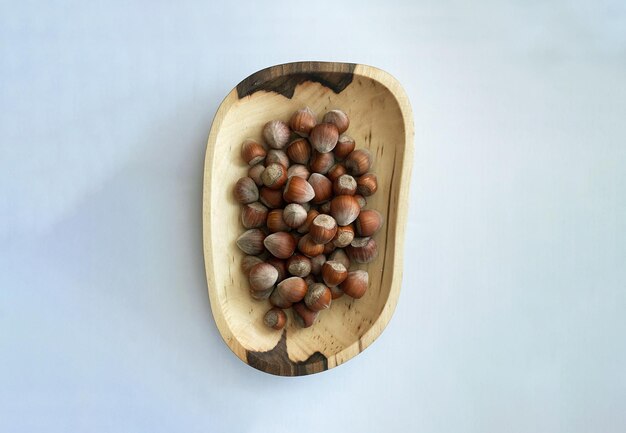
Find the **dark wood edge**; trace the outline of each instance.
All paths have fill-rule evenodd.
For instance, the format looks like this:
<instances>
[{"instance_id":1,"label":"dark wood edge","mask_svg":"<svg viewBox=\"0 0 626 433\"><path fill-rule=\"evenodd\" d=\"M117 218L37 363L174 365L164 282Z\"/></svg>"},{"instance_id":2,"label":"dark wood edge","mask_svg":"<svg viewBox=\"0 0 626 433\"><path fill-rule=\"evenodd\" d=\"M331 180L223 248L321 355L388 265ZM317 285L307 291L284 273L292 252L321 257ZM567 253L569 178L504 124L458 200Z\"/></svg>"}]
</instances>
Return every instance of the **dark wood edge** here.
<instances>
[{"instance_id":1,"label":"dark wood edge","mask_svg":"<svg viewBox=\"0 0 626 433\"><path fill-rule=\"evenodd\" d=\"M284 330L280 340L274 348L265 352L246 351L246 360L249 365L261 371L272 374L282 376L302 376L317 373L328 369L328 362L326 357L318 351L313 354L306 360L299 362L295 362L289 359L287 351L286 340L286 330Z\"/></svg>"},{"instance_id":2,"label":"dark wood edge","mask_svg":"<svg viewBox=\"0 0 626 433\"><path fill-rule=\"evenodd\" d=\"M343 91L352 81L356 64L348 63L324 62L296 62L268 67L251 75L238 84L236 88L239 99L249 96L258 91L270 91L278 93L290 99L294 93L296 86L306 81L317 82L332 90L336 93Z\"/></svg>"}]
</instances>

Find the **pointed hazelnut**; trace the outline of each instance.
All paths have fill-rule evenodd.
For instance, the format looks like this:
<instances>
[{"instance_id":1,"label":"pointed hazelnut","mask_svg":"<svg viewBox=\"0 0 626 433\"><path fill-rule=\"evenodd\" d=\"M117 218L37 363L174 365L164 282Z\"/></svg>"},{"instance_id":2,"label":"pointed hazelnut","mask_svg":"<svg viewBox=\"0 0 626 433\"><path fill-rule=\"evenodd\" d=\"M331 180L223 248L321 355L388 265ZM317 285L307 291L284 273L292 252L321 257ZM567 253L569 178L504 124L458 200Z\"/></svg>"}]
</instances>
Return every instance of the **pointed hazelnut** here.
<instances>
[{"instance_id":1,"label":"pointed hazelnut","mask_svg":"<svg viewBox=\"0 0 626 433\"><path fill-rule=\"evenodd\" d=\"M370 237L379 231L383 224L383 219L381 215L378 211L366 209L361 211L355 222L356 229L358 234L363 237Z\"/></svg>"},{"instance_id":2,"label":"pointed hazelnut","mask_svg":"<svg viewBox=\"0 0 626 433\"><path fill-rule=\"evenodd\" d=\"M245 253L249 255L257 255L261 254L264 250L264 244L265 234L259 229L254 229L248 230L238 237L236 241L237 246Z\"/></svg>"},{"instance_id":3,"label":"pointed hazelnut","mask_svg":"<svg viewBox=\"0 0 626 433\"><path fill-rule=\"evenodd\" d=\"M288 302L297 302L301 301L304 297L307 291L307 287L306 283L303 278L298 277L294 277L296 276L287 278L279 283L276 288L281 298Z\"/></svg>"},{"instance_id":4,"label":"pointed hazelnut","mask_svg":"<svg viewBox=\"0 0 626 433\"><path fill-rule=\"evenodd\" d=\"M276 232L267 236L264 241L265 248L275 257L281 259L285 259L289 257L294 253L296 246L296 242L293 236L286 232Z\"/></svg>"},{"instance_id":5,"label":"pointed hazelnut","mask_svg":"<svg viewBox=\"0 0 626 433\"><path fill-rule=\"evenodd\" d=\"M278 278L278 271L271 265L267 263L259 263L250 269L249 278L250 288L254 291L264 291L273 287Z\"/></svg>"},{"instance_id":6,"label":"pointed hazelnut","mask_svg":"<svg viewBox=\"0 0 626 433\"><path fill-rule=\"evenodd\" d=\"M339 132L336 126L331 123L322 123L315 126L310 132L309 141L314 149L321 153L327 153L332 151L336 145L339 136Z\"/></svg>"},{"instance_id":7,"label":"pointed hazelnut","mask_svg":"<svg viewBox=\"0 0 626 433\"><path fill-rule=\"evenodd\" d=\"M338 261L328 260L330 261L326 261L322 267L322 277L326 285L330 287L340 285L346 278L348 273L347 269L343 264Z\"/></svg>"},{"instance_id":8,"label":"pointed hazelnut","mask_svg":"<svg viewBox=\"0 0 626 433\"><path fill-rule=\"evenodd\" d=\"M316 117L313 111L310 108L306 107L295 112L292 116L290 120L290 126L293 131L297 134L303 137L307 137L310 133L313 128L317 123Z\"/></svg>"},{"instance_id":9,"label":"pointed hazelnut","mask_svg":"<svg viewBox=\"0 0 626 433\"><path fill-rule=\"evenodd\" d=\"M333 152L338 160L342 160L346 158L355 148L355 142L353 138L343 133L339 138L336 146Z\"/></svg>"},{"instance_id":10,"label":"pointed hazelnut","mask_svg":"<svg viewBox=\"0 0 626 433\"><path fill-rule=\"evenodd\" d=\"M371 168L372 162L372 158L371 154L368 150L364 149L357 149L350 153L347 157L344 163L349 174L356 176L360 176L366 173Z\"/></svg>"},{"instance_id":11,"label":"pointed hazelnut","mask_svg":"<svg viewBox=\"0 0 626 433\"><path fill-rule=\"evenodd\" d=\"M309 275L311 271L311 260L307 257L303 255L299 254L295 254L287 260L287 270L291 275L296 276L303 278Z\"/></svg>"},{"instance_id":12,"label":"pointed hazelnut","mask_svg":"<svg viewBox=\"0 0 626 433\"><path fill-rule=\"evenodd\" d=\"M356 199L350 195L339 195L332 199L330 203L330 213L335 219L338 225L342 226L346 226L354 221L358 216L360 212L360 207Z\"/></svg>"},{"instance_id":13,"label":"pointed hazelnut","mask_svg":"<svg viewBox=\"0 0 626 433\"><path fill-rule=\"evenodd\" d=\"M252 139L247 139L242 143L241 155L245 162L251 166L262 163L266 156L266 150L261 144L256 141Z\"/></svg>"},{"instance_id":14,"label":"pointed hazelnut","mask_svg":"<svg viewBox=\"0 0 626 433\"><path fill-rule=\"evenodd\" d=\"M289 139L291 133L289 128L287 124L281 121L277 120L273 120L265 124L263 128L263 136L266 142L271 148L278 149L283 149L287 143Z\"/></svg>"},{"instance_id":15,"label":"pointed hazelnut","mask_svg":"<svg viewBox=\"0 0 626 433\"><path fill-rule=\"evenodd\" d=\"M327 153L313 152L310 162L309 166L311 171L317 173L326 174L335 163L334 156L332 153Z\"/></svg>"},{"instance_id":16,"label":"pointed hazelnut","mask_svg":"<svg viewBox=\"0 0 626 433\"><path fill-rule=\"evenodd\" d=\"M313 198L315 194L313 188L306 180L295 176L288 179L285 187L283 193L283 198L289 203L300 203L300 204L308 202Z\"/></svg>"},{"instance_id":17,"label":"pointed hazelnut","mask_svg":"<svg viewBox=\"0 0 626 433\"><path fill-rule=\"evenodd\" d=\"M287 155L292 162L299 164L307 164L311 156L311 146L305 138L298 138L290 143L287 149Z\"/></svg>"},{"instance_id":18,"label":"pointed hazelnut","mask_svg":"<svg viewBox=\"0 0 626 433\"><path fill-rule=\"evenodd\" d=\"M368 287L369 280L369 276L367 272L362 270L358 270L349 272L346 278L339 286L347 295L357 299L361 298L365 293Z\"/></svg>"},{"instance_id":19,"label":"pointed hazelnut","mask_svg":"<svg viewBox=\"0 0 626 433\"><path fill-rule=\"evenodd\" d=\"M268 214L266 220L266 224L268 229L270 233L282 232L286 232L290 230L290 227L286 223L284 219L284 209L272 209Z\"/></svg>"},{"instance_id":20,"label":"pointed hazelnut","mask_svg":"<svg viewBox=\"0 0 626 433\"><path fill-rule=\"evenodd\" d=\"M312 173L307 181L310 183L313 188L315 194L313 199L310 201L314 204L319 204L329 200L332 196L333 188L332 182L328 178L322 174L316 173Z\"/></svg>"},{"instance_id":21,"label":"pointed hazelnut","mask_svg":"<svg viewBox=\"0 0 626 433\"><path fill-rule=\"evenodd\" d=\"M298 243L298 249L305 255L310 258L317 256L323 253L324 247L322 244L318 244L312 240L310 234L307 234L302 237Z\"/></svg>"},{"instance_id":22,"label":"pointed hazelnut","mask_svg":"<svg viewBox=\"0 0 626 433\"><path fill-rule=\"evenodd\" d=\"M349 127L350 121L346 113L341 110L336 109L330 111L325 114L323 118L323 122L331 123L336 126L339 134L344 133Z\"/></svg>"},{"instance_id":23,"label":"pointed hazelnut","mask_svg":"<svg viewBox=\"0 0 626 433\"><path fill-rule=\"evenodd\" d=\"M378 251L376 243L373 238L365 237L355 238L350 245L346 248L346 252L350 258L354 261L358 263L369 263L377 257Z\"/></svg>"},{"instance_id":24,"label":"pointed hazelnut","mask_svg":"<svg viewBox=\"0 0 626 433\"><path fill-rule=\"evenodd\" d=\"M295 203L291 203L286 206L283 212L282 217L286 225L291 228L297 228L301 226L305 221L307 217L307 212L304 207L300 204Z\"/></svg>"},{"instance_id":25,"label":"pointed hazelnut","mask_svg":"<svg viewBox=\"0 0 626 433\"><path fill-rule=\"evenodd\" d=\"M259 191L257 186L253 180L249 177L244 177L239 179L236 183L234 190L234 194L236 199L239 203L246 204L254 202L259 199Z\"/></svg>"},{"instance_id":26,"label":"pointed hazelnut","mask_svg":"<svg viewBox=\"0 0 626 433\"><path fill-rule=\"evenodd\" d=\"M268 213L268 209L264 205L259 202L255 202L244 205L242 210L241 217L242 225L247 229L260 227L265 225Z\"/></svg>"}]
</instances>

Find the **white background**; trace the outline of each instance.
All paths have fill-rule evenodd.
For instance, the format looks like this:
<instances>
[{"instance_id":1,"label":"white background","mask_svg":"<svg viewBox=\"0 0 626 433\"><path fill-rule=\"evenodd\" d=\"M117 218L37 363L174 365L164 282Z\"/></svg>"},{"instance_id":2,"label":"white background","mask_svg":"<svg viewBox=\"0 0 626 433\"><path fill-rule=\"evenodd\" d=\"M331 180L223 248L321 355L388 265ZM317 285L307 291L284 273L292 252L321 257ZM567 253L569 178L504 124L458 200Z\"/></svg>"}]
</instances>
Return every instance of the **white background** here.
<instances>
[{"instance_id":1,"label":"white background","mask_svg":"<svg viewBox=\"0 0 626 433\"><path fill-rule=\"evenodd\" d=\"M626 11L623 1L519 2L482 1L382 2L186 2L143 1L63 2L1 2L0 23L0 432L351 432L623 432L626 427ZM389 71L404 85L415 111L416 141L403 288L395 316L382 336L364 353L343 366L318 375L295 379L271 377L242 364L223 343L211 316L204 273L201 237L201 192L204 151L211 120L221 100L241 79L263 67L295 60L334 60L370 64Z\"/></svg>"}]
</instances>

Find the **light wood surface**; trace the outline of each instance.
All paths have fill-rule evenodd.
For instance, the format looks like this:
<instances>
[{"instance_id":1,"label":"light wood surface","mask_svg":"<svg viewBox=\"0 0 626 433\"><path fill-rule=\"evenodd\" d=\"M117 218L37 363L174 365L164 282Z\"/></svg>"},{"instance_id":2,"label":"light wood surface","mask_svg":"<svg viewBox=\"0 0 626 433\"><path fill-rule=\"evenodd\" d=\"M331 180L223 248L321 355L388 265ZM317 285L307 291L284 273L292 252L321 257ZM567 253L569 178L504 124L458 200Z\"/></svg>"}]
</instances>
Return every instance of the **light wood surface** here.
<instances>
[{"instance_id":1,"label":"light wood surface","mask_svg":"<svg viewBox=\"0 0 626 433\"><path fill-rule=\"evenodd\" d=\"M288 376L316 373L340 365L360 353L380 335L392 316L399 296L403 263L402 256L413 148L414 127L411 109L406 95L397 80L384 71L368 66L340 63L300 62L271 67L249 76L227 95L217 112L209 136L205 161L203 207L203 230L206 271L212 311L218 328L225 342L240 359L258 369L273 374ZM381 212L385 218L385 226L375 237L379 247L379 257L371 264L358 266L370 273L370 286L365 296L357 301L345 296L334 301L330 309L321 313L316 323L309 329L296 328L288 311L289 325L282 331L270 330L263 325L262 317L269 308L269 302L252 300L248 292L248 283L240 268L243 253L236 247L235 240L244 230L240 222L240 206L231 195L236 180L246 175L248 167L240 157L241 143L247 136L261 140L261 128L267 120L280 119L287 121L294 111L307 105L321 118L326 111L337 107L347 112L352 122L347 133L355 139L358 148L368 148L374 156L373 172L379 177L379 191L368 199L367 207Z\"/></svg>"}]
</instances>

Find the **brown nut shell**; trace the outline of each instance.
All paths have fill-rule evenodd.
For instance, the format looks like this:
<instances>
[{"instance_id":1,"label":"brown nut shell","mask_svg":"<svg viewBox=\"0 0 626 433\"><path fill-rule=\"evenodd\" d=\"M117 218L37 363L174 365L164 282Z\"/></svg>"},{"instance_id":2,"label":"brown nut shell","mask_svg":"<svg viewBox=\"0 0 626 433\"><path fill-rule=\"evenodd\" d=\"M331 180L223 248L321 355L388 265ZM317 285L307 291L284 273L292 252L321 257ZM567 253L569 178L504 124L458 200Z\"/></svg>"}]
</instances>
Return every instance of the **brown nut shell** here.
<instances>
[{"instance_id":1,"label":"brown nut shell","mask_svg":"<svg viewBox=\"0 0 626 433\"><path fill-rule=\"evenodd\" d=\"M345 174L337 178L333 183L333 191L335 195L355 195L357 188L357 182L351 175Z\"/></svg>"},{"instance_id":2,"label":"brown nut shell","mask_svg":"<svg viewBox=\"0 0 626 433\"><path fill-rule=\"evenodd\" d=\"M253 179L249 177L242 177L236 182L234 190L234 194L235 198L238 202L242 204L246 204L254 202L259 200L259 192L258 188Z\"/></svg>"},{"instance_id":3,"label":"brown nut shell","mask_svg":"<svg viewBox=\"0 0 626 433\"><path fill-rule=\"evenodd\" d=\"M288 169L287 174L288 178L294 176L300 177L306 180L308 179L311 173L306 165L298 164L292 164Z\"/></svg>"},{"instance_id":4,"label":"brown nut shell","mask_svg":"<svg viewBox=\"0 0 626 433\"><path fill-rule=\"evenodd\" d=\"M331 200L330 205L330 213L335 219L338 225L342 226L346 226L352 223L358 216L361 209L358 203L354 197L349 195L340 195Z\"/></svg>"},{"instance_id":5,"label":"brown nut shell","mask_svg":"<svg viewBox=\"0 0 626 433\"><path fill-rule=\"evenodd\" d=\"M352 224L345 226L338 226L337 231L332 241L334 246L338 248L343 248L349 245L353 241L355 233L353 228Z\"/></svg>"},{"instance_id":6,"label":"brown nut shell","mask_svg":"<svg viewBox=\"0 0 626 433\"><path fill-rule=\"evenodd\" d=\"M305 234L309 232L312 221L321 213L314 209L312 209L308 211L306 220L305 221L297 230L299 234Z\"/></svg>"},{"instance_id":7,"label":"brown nut shell","mask_svg":"<svg viewBox=\"0 0 626 433\"><path fill-rule=\"evenodd\" d=\"M311 273L311 259L301 254L295 254L287 260L287 270L291 275L296 276L303 278L307 276Z\"/></svg>"},{"instance_id":8,"label":"brown nut shell","mask_svg":"<svg viewBox=\"0 0 626 433\"><path fill-rule=\"evenodd\" d=\"M332 198L333 188L333 184L327 177L322 174L316 173L312 173L308 179L309 184L312 186L315 194L313 200L312 198L311 203L315 204L319 204L329 200Z\"/></svg>"},{"instance_id":9,"label":"brown nut shell","mask_svg":"<svg viewBox=\"0 0 626 433\"><path fill-rule=\"evenodd\" d=\"M318 244L325 244L331 241L335 235L337 231L337 223L333 217L325 214L319 214L313 221L310 226L309 231L309 235L314 242Z\"/></svg>"},{"instance_id":10,"label":"brown nut shell","mask_svg":"<svg viewBox=\"0 0 626 433\"><path fill-rule=\"evenodd\" d=\"M316 117L314 112L310 108L306 107L295 112L292 116L290 120L290 126L293 131L297 134L303 137L307 137L310 133L313 128L317 123Z\"/></svg>"},{"instance_id":11,"label":"brown nut shell","mask_svg":"<svg viewBox=\"0 0 626 433\"><path fill-rule=\"evenodd\" d=\"M338 160L342 160L346 158L355 148L355 142L353 138L343 133L339 138L337 143L333 151L333 152Z\"/></svg>"},{"instance_id":12,"label":"brown nut shell","mask_svg":"<svg viewBox=\"0 0 626 433\"><path fill-rule=\"evenodd\" d=\"M348 274L347 268L341 262L329 260L330 261L326 261L322 267L322 277L326 285L330 287L339 285L345 280Z\"/></svg>"},{"instance_id":13,"label":"brown nut shell","mask_svg":"<svg viewBox=\"0 0 626 433\"><path fill-rule=\"evenodd\" d=\"M281 330L285 326L287 319L285 312L281 308L274 307L265 313L263 321L265 325L270 328L277 330Z\"/></svg>"},{"instance_id":14,"label":"brown nut shell","mask_svg":"<svg viewBox=\"0 0 626 433\"><path fill-rule=\"evenodd\" d=\"M279 163L272 163L267 165L261 176L262 181L265 186L271 189L280 189L287 181L287 168Z\"/></svg>"},{"instance_id":15,"label":"brown nut shell","mask_svg":"<svg viewBox=\"0 0 626 433\"><path fill-rule=\"evenodd\" d=\"M264 205L259 202L255 202L244 205L242 210L241 217L242 225L247 229L260 227L265 225L268 213L268 209Z\"/></svg>"},{"instance_id":16,"label":"brown nut shell","mask_svg":"<svg viewBox=\"0 0 626 433\"><path fill-rule=\"evenodd\" d=\"M350 245L346 248L346 252L351 259L356 262L361 264L365 263L369 263L377 257L378 251L376 243L373 238L365 237L355 238Z\"/></svg>"},{"instance_id":17,"label":"brown nut shell","mask_svg":"<svg viewBox=\"0 0 626 433\"><path fill-rule=\"evenodd\" d=\"M266 167L271 164L279 164L286 168L290 167L290 161L285 151L276 149L270 149L267 154L265 161L265 165Z\"/></svg>"},{"instance_id":18,"label":"brown nut shell","mask_svg":"<svg viewBox=\"0 0 626 433\"><path fill-rule=\"evenodd\" d=\"M262 164L257 164L249 168L248 173L248 177L250 177L254 181L258 188L263 186L263 182L261 178L261 176L264 170L265 170L265 166Z\"/></svg>"},{"instance_id":19,"label":"brown nut shell","mask_svg":"<svg viewBox=\"0 0 626 433\"><path fill-rule=\"evenodd\" d=\"M358 234L362 237L370 237L377 233L381 228L383 224L383 220L382 216L378 211L374 210L367 209L363 209L360 213L355 222L356 229Z\"/></svg>"},{"instance_id":20,"label":"brown nut shell","mask_svg":"<svg viewBox=\"0 0 626 433\"><path fill-rule=\"evenodd\" d=\"M271 265L277 270L278 274L277 282L284 280L288 275L286 264L285 260L270 256L265 261L266 263Z\"/></svg>"},{"instance_id":21,"label":"brown nut shell","mask_svg":"<svg viewBox=\"0 0 626 433\"><path fill-rule=\"evenodd\" d=\"M349 117L347 115L344 111L338 109L334 109L326 113L323 118L323 122L331 123L336 126L339 134L343 134L349 127L350 123Z\"/></svg>"},{"instance_id":22,"label":"brown nut shell","mask_svg":"<svg viewBox=\"0 0 626 433\"><path fill-rule=\"evenodd\" d=\"M254 228L256 229L250 229L245 232L237 238L236 243L239 248L245 253L249 255L259 255L265 250L264 245L265 234L260 229Z\"/></svg>"},{"instance_id":23,"label":"brown nut shell","mask_svg":"<svg viewBox=\"0 0 626 433\"><path fill-rule=\"evenodd\" d=\"M282 259L287 259L293 254L296 248L296 242L294 238L290 233L284 232L278 232L268 235L264 240L265 248L275 257Z\"/></svg>"},{"instance_id":24,"label":"brown nut shell","mask_svg":"<svg viewBox=\"0 0 626 433\"><path fill-rule=\"evenodd\" d=\"M331 292L328 287L323 284L319 283L314 283L309 286L306 294L304 300L306 307L313 311L320 311L329 308L331 304L332 296Z\"/></svg>"},{"instance_id":25,"label":"brown nut shell","mask_svg":"<svg viewBox=\"0 0 626 433\"><path fill-rule=\"evenodd\" d=\"M272 306L277 307L282 309L289 308L291 307L293 303L289 301L288 301L281 296L277 287L274 289L269 297L269 301Z\"/></svg>"},{"instance_id":26,"label":"brown nut shell","mask_svg":"<svg viewBox=\"0 0 626 433\"><path fill-rule=\"evenodd\" d=\"M328 170L327 177L333 182L342 175L347 173L347 171L344 165L340 163L336 163Z\"/></svg>"},{"instance_id":27,"label":"brown nut shell","mask_svg":"<svg viewBox=\"0 0 626 433\"><path fill-rule=\"evenodd\" d=\"M279 120L273 120L265 124L263 128L263 136L266 142L271 148L278 149L283 149L286 145L289 140L291 132L288 125L286 123Z\"/></svg>"},{"instance_id":28,"label":"brown nut shell","mask_svg":"<svg viewBox=\"0 0 626 433\"><path fill-rule=\"evenodd\" d=\"M271 265L267 263L259 263L252 267L248 276L251 290L256 291L264 291L273 287L278 278L278 271Z\"/></svg>"},{"instance_id":29,"label":"brown nut shell","mask_svg":"<svg viewBox=\"0 0 626 433\"><path fill-rule=\"evenodd\" d=\"M300 204L296 203L290 203L285 207L283 212L282 217L286 225L291 228L297 228L301 226L306 220L308 214L304 207Z\"/></svg>"},{"instance_id":30,"label":"brown nut shell","mask_svg":"<svg viewBox=\"0 0 626 433\"><path fill-rule=\"evenodd\" d=\"M335 261L343 264L346 269L350 269L351 262L349 258L343 249L338 248L329 256L329 260Z\"/></svg>"},{"instance_id":31,"label":"brown nut shell","mask_svg":"<svg viewBox=\"0 0 626 433\"><path fill-rule=\"evenodd\" d=\"M332 299L334 300L339 298L344 295L344 291L338 286L332 286L334 287L330 287L331 295Z\"/></svg>"},{"instance_id":32,"label":"brown nut shell","mask_svg":"<svg viewBox=\"0 0 626 433\"><path fill-rule=\"evenodd\" d=\"M270 233L282 232L286 232L290 230L290 227L286 223L284 219L284 209L272 209L268 214L266 220L266 224L268 229Z\"/></svg>"},{"instance_id":33,"label":"brown nut shell","mask_svg":"<svg viewBox=\"0 0 626 433\"><path fill-rule=\"evenodd\" d=\"M300 164L307 164L311 156L311 146L308 141L304 138L298 138L290 143L287 149L286 153L288 157L293 163Z\"/></svg>"},{"instance_id":34,"label":"brown nut shell","mask_svg":"<svg viewBox=\"0 0 626 433\"><path fill-rule=\"evenodd\" d=\"M335 163L334 156L332 153L327 153L313 152L310 162L309 167L311 171L315 173L326 174Z\"/></svg>"},{"instance_id":35,"label":"brown nut shell","mask_svg":"<svg viewBox=\"0 0 626 433\"><path fill-rule=\"evenodd\" d=\"M368 173L361 176L357 179L357 190L362 196L368 197L372 195L377 191L378 187L377 176L373 173Z\"/></svg>"},{"instance_id":36,"label":"brown nut shell","mask_svg":"<svg viewBox=\"0 0 626 433\"><path fill-rule=\"evenodd\" d=\"M312 240L311 236L307 233L299 240L298 244L298 248L300 252L310 258L317 256L323 253L324 248L324 244L318 244Z\"/></svg>"},{"instance_id":37,"label":"brown nut shell","mask_svg":"<svg viewBox=\"0 0 626 433\"><path fill-rule=\"evenodd\" d=\"M366 292L368 287L369 277L367 271L359 270L349 272L345 280L339 286L347 295L357 299L361 298Z\"/></svg>"},{"instance_id":38,"label":"brown nut shell","mask_svg":"<svg viewBox=\"0 0 626 433\"><path fill-rule=\"evenodd\" d=\"M298 277L294 277L296 276L287 278L279 283L276 288L278 291L280 297L284 300L288 302L297 302L301 301L304 297L306 293L307 289L307 285L303 278Z\"/></svg>"},{"instance_id":39,"label":"brown nut shell","mask_svg":"<svg viewBox=\"0 0 626 433\"><path fill-rule=\"evenodd\" d=\"M245 275L249 277L249 273L253 266L260 263L264 263L263 259L257 256L246 255L242 260L241 264L241 268Z\"/></svg>"},{"instance_id":40,"label":"brown nut shell","mask_svg":"<svg viewBox=\"0 0 626 433\"><path fill-rule=\"evenodd\" d=\"M364 149L356 149L348 155L344 163L349 174L356 176L360 176L366 173L371 168L372 162L372 158L371 154L368 150Z\"/></svg>"},{"instance_id":41,"label":"brown nut shell","mask_svg":"<svg viewBox=\"0 0 626 433\"><path fill-rule=\"evenodd\" d=\"M259 196L259 200L266 206L271 209L281 208L284 202L283 197L283 192L279 189L271 189L264 186L260 189Z\"/></svg>"},{"instance_id":42,"label":"brown nut shell","mask_svg":"<svg viewBox=\"0 0 626 433\"><path fill-rule=\"evenodd\" d=\"M309 136L309 140L313 148L320 153L327 153L332 151L336 145L339 137L339 132L337 126L331 123L321 123L312 128Z\"/></svg>"},{"instance_id":43,"label":"brown nut shell","mask_svg":"<svg viewBox=\"0 0 626 433\"><path fill-rule=\"evenodd\" d=\"M244 161L251 166L263 163L267 153L264 147L259 143L255 140L251 139L247 139L242 143L241 154Z\"/></svg>"},{"instance_id":44,"label":"brown nut shell","mask_svg":"<svg viewBox=\"0 0 626 433\"><path fill-rule=\"evenodd\" d=\"M310 310L302 301L292 305L293 311L293 315L296 325L302 328L307 328L313 325L318 316L319 312L315 312Z\"/></svg>"},{"instance_id":45,"label":"brown nut shell","mask_svg":"<svg viewBox=\"0 0 626 433\"><path fill-rule=\"evenodd\" d=\"M283 199L289 203L306 203L312 200L315 195L313 188L306 180L295 176L288 179L283 192Z\"/></svg>"}]
</instances>

